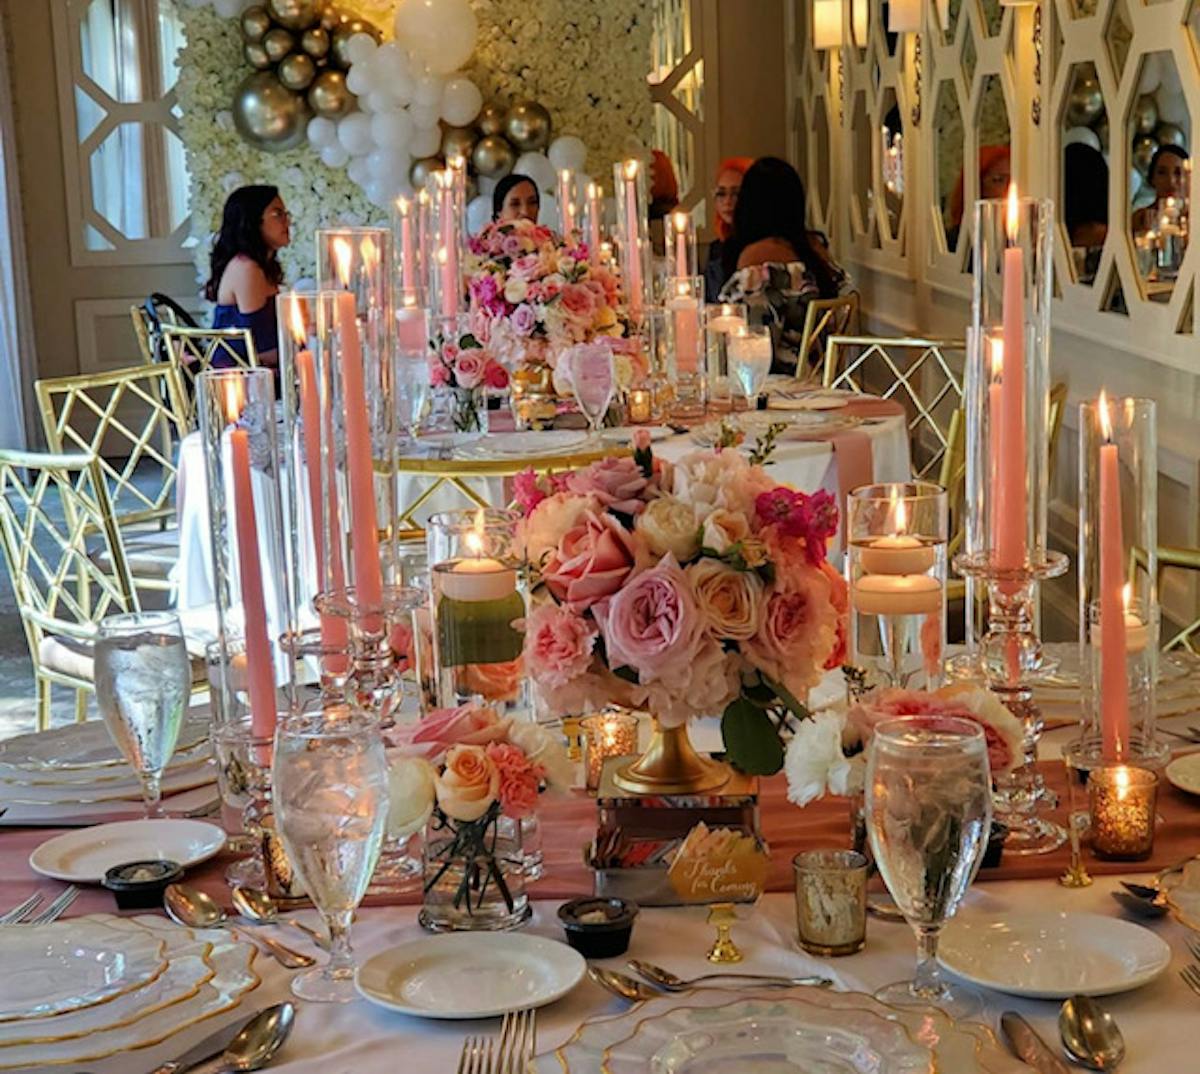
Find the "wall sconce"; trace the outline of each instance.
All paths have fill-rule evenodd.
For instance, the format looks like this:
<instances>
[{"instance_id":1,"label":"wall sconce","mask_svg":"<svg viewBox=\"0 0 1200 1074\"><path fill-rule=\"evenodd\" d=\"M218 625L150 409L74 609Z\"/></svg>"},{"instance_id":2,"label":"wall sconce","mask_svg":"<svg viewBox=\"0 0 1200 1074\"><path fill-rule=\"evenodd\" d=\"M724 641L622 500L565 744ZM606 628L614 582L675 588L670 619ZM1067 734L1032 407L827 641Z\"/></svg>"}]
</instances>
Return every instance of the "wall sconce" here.
<instances>
[{"instance_id":1,"label":"wall sconce","mask_svg":"<svg viewBox=\"0 0 1200 1074\"><path fill-rule=\"evenodd\" d=\"M843 0L813 0L812 12L813 16L813 48L819 50L829 50L841 48L845 45L845 33Z\"/></svg>"},{"instance_id":2,"label":"wall sconce","mask_svg":"<svg viewBox=\"0 0 1200 1074\"><path fill-rule=\"evenodd\" d=\"M888 32L893 33L919 32L921 23L921 0L890 0L888 7Z\"/></svg>"}]
</instances>

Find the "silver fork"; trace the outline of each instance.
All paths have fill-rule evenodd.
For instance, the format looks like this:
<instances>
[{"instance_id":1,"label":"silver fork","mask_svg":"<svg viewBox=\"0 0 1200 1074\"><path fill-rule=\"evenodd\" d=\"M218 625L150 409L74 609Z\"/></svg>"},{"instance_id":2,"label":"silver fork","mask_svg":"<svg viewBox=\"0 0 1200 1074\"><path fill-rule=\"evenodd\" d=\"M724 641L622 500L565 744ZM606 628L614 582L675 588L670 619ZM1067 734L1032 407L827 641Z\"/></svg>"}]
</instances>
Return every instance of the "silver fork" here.
<instances>
[{"instance_id":1,"label":"silver fork","mask_svg":"<svg viewBox=\"0 0 1200 1074\"><path fill-rule=\"evenodd\" d=\"M46 909L26 923L34 925L47 924L55 921L67 910L80 894L80 889L72 884L59 894Z\"/></svg>"},{"instance_id":2,"label":"silver fork","mask_svg":"<svg viewBox=\"0 0 1200 1074\"><path fill-rule=\"evenodd\" d=\"M493 1057L491 1039L468 1037L464 1041L456 1074L491 1074Z\"/></svg>"},{"instance_id":3,"label":"silver fork","mask_svg":"<svg viewBox=\"0 0 1200 1074\"><path fill-rule=\"evenodd\" d=\"M30 912L42 901L43 895L40 891L36 891L22 902L0 916L0 925L18 924L26 914Z\"/></svg>"},{"instance_id":4,"label":"silver fork","mask_svg":"<svg viewBox=\"0 0 1200 1074\"><path fill-rule=\"evenodd\" d=\"M536 1010L527 1009L514 1012L506 1012L503 1019L495 1066L489 1069L488 1074L525 1074L535 1053L536 1043Z\"/></svg>"},{"instance_id":5,"label":"silver fork","mask_svg":"<svg viewBox=\"0 0 1200 1074\"><path fill-rule=\"evenodd\" d=\"M1180 971L1180 975L1183 980L1193 992L1200 996L1200 967L1190 964Z\"/></svg>"}]
</instances>

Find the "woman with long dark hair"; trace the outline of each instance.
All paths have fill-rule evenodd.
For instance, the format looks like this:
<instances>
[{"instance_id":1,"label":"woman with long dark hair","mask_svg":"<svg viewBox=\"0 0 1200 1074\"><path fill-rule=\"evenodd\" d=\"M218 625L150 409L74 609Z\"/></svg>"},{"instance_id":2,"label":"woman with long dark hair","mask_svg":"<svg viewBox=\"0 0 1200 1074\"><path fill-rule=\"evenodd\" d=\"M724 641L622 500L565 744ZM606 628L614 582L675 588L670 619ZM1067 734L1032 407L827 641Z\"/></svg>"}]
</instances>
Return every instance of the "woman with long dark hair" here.
<instances>
[{"instance_id":1,"label":"woman with long dark hair","mask_svg":"<svg viewBox=\"0 0 1200 1074\"><path fill-rule=\"evenodd\" d=\"M504 223L522 219L537 223L540 208L540 194L534 180L527 176L516 173L511 173L499 180L493 192L493 221Z\"/></svg>"},{"instance_id":2,"label":"woman with long dark hair","mask_svg":"<svg viewBox=\"0 0 1200 1074\"><path fill-rule=\"evenodd\" d=\"M211 252L210 275L205 291L206 297L215 303L212 326L216 328L234 327L250 329L260 364L274 365L277 359L277 319L274 299L283 280L283 272L278 260L278 251L290 243L290 217L275 186L253 185L236 189L228 196L224 208L221 228Z\"/></svg>"},{"instance_id":3,"label":"woman with long dark hair","mask_svg":"<svg viewBox=\"0 0 1200 1074\"><path fill-rule=\"evenodd\" d=\"M723 252L725 270L730 277L720 292L721 301L747 303L753 322L771 325L775 348L774 370L803 376L809 371L797 368L797 354L808 302L815 298L833 298L847 290L848 276L830 257L822 237L808 228L805 188L793 166L781 159L768 157L757 160L744 174L734 214L733 233Z\"/></svg>"}]
</instances>

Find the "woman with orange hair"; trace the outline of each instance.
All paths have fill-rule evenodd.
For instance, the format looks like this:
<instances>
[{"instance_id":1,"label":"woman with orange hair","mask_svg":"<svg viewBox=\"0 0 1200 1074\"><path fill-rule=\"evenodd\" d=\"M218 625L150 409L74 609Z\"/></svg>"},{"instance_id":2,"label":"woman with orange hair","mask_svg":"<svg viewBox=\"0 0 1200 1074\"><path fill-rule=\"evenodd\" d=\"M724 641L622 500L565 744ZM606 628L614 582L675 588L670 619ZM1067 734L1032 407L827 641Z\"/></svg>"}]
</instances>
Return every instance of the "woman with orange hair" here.
<instances>
[{"instance_id":1,"label":"woman with orange hair","mask_svg":"<svg viewBox=\"0 0 1200 1074\"><path fill-rule=\"evenodd\" d=\"M984 199L998 199L1006 196L1011 178L1011 154L1009 145L986 145L979 148L979 198ZM944 220L946 232L947 249L952 252L956 249L958 236L962 227L965 205L964 175L961 171L947 207Z\"/></svg>"},{"instance_id":2,"label":"woman with orange hair","mask_svg":"<svg viewBox=\"0 0 1200 1074\"><path fill-rule=\"evenodd\" d=\"M723 160L718 167L713 195L715 239L709 244L707 259L704 270L706 298L707 302L716 302L720 291L727 278L723 265L723 252L725 244L732 235L734 214L743 176L753 163L752 157L730 157Z\"/></svg>"}]
</instances>

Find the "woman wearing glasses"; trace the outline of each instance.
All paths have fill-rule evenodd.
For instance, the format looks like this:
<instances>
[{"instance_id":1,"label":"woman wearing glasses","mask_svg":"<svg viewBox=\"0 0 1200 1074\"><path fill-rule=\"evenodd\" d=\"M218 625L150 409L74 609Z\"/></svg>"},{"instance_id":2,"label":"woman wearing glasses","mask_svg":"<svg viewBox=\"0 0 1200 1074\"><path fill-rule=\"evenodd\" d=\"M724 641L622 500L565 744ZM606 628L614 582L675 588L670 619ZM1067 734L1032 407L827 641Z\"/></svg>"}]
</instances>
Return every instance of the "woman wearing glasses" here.
<instances>
[{"instance_id":1,"label":"woman wearing glasses","mask_svg":"<svg viewBox=\"0 0 1200 1074\"><path fill-rule=\"evenodd\" d=\"M743 177L754 161L748 157L730 157L722 161L718 168L713 195L715 239L709 244L706 264L704 269L706 301L710 303L718 301L718 295L727 278L723 264L724 247L732 234L735 209Z\"/></svg>"},{"instance_id":2,"label":"woman wearing glasses","mask_svg":"<svg viewBox=\"0 0 1200 1074\"><path fill-rule=\"evenodd\" d=\"M290 217L274 185L253 185L234 189L225 203L221 228L213 247L210 260L211 274L205 290L206 297L214 303L212 328L249 328L260 365L274 366L277 361L277 322L274 298L283 280L283 271L278 259L278 251L290 243Z\"/></svg>"}]
</instances>

